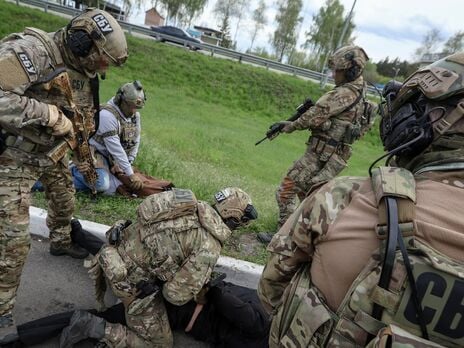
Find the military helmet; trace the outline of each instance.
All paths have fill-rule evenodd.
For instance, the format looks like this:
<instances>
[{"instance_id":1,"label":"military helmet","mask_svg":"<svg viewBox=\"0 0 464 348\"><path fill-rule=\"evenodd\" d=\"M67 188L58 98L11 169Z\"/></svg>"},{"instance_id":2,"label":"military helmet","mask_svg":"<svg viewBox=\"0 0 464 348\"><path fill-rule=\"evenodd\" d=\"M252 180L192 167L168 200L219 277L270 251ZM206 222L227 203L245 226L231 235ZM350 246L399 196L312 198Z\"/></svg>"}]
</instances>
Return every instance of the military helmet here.
<instances>
[{"instance_id":1,"label":"military helmet","mask_svg":"<svg viewBox=\"0 0 464 348\"><path fill-rule=\"evenodd\" d=\"M347 82L352 81L359 77L364 69L365 65L369 58L364 50L360 46L350 46L342 47L335 51L329 59L328 64L329 68L336 71L345 71L345 78Z\"/></svg>"},{"instance_id":2,"label":"military helmet","mask_svg":"<svg viewBox=\"0 0 464 348\"><path fill-rule=\"evenodd\" d=\"M100 9L88 8L85 12L73 18L66 28L66 37L67 45L75 56L79 57L83 62L87 62L90 67L101 56L107 57L110 63L119 66L125 62L128 56L127 44L125 36L123 31L116 19L106 12Z\"/></svg>"},{"instance_id":3,"label":"military helmet","mask_svg":"<svg viewBox=\"0 0 464 348\"><path fill-rule=\"evenodd\" d=\"M144 108L146 97L142 84L137 80L130 83L125 84L119 88L115 96L114 101L117 105L121 105L123 101L138 109Z\"/></svg>"},{"instance_id":4,"label":"military helmet","mask_svg":"<svg viewBox=\"0 0 464 348\"><path fill-rule=\"evenodd\" d=\"M383 93L387 101L387 107L383 108L383 116L380 126L380 135L386 151L393 151L397 155L403 155L407 157L415 156L424 151L432 144L449 149L463 147L464 143L464 85L463 81L464 75L464 53L460 52L441 59L430 65L420 69L411 75L402 85L396 82L391 82L386 85Z\"/></svg>"},{"instance_id":5,"label":"military helmet","mask_svg":"<svg viewBox=\"0 0 464 348\"><path fill-rule=\"evenodd\" d=\"M234 229L246 225L249 221L257 218L258 216L257 212L252 203L250 196L240 188L230 187L229 188L225 188L218 192L214 196L215 202L214 207L226 224L232 229Z\"/></svg>"}]
</instances>

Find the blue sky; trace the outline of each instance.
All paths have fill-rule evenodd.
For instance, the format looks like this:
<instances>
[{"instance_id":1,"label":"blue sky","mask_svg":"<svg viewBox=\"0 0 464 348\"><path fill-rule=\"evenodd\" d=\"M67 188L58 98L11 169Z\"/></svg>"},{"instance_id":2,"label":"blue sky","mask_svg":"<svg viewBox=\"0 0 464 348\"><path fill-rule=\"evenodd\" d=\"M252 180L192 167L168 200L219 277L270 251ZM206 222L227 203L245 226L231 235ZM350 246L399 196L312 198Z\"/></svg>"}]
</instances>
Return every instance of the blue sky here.
<instances>
[{"instance_id":1,"label":"blue sky","mask_svg":"<svg viewBox=\"0 0 464 348\"><path fill-rule=\"evenodd\" d=\"M357 27L354 34L356 38L355 43L363 47L375 63L387 56L392 58L397 57L401 59L411 60L415 51L421 44L422 39L427 32L434 28L439 29L444 41L457 31L464 30L464 0L442 0L438 1L426 0L357 0L354 12L354 21ZM249 47L251 40L251 32L253 25L251 14L257 6L258 0L249 0L249 7L244 13L237 36L238 49L244 51ZM324 4L326 0L303 0L303 7L301 15L304 19L299 29L299 45L305 41L304 32L308 30L312 22L312 18ZM254 45L270 49L269 40L276 27L274 20L276 12L275 0L266 0L269 5L266 13L269 23L258 35ZM194 24L217 28L217 20L212 13L216 0L210 0L204 11ZM345 7L346 15L353 4L353 0L339 0ZM143 24L143 13L132 16L137 24ZM235 34L236 22L232 20L231 27L232 38Z\"/></svg>"}]
</instances>

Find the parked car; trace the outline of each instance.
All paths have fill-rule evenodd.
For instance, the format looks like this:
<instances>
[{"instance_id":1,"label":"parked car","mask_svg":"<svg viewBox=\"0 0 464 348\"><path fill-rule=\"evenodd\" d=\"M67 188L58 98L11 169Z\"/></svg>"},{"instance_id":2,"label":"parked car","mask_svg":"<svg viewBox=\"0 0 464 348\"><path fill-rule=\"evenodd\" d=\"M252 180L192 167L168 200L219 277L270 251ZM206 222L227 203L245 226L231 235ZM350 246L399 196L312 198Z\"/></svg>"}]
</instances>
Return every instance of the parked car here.
<instances>
[{"instance_id":1,"label":"parked car","mask_svg":"<svg viewBox=\"0 0 464 348\"><path fill-rule=\"evenodd\" d=\"M175 43L184 45L183 39L184 40L194 43L201 44L202 41L192 36L184 30L173 26L152 26L151 29L154 33L150 35L154 37L158 40L162 42L167 41ZM178 38L182 40L176 40L173 38L166 38L157 34L163 34ZM200 49L194 45L187 44L187 47L194 50Z\"/></svg>"}]
</instances>

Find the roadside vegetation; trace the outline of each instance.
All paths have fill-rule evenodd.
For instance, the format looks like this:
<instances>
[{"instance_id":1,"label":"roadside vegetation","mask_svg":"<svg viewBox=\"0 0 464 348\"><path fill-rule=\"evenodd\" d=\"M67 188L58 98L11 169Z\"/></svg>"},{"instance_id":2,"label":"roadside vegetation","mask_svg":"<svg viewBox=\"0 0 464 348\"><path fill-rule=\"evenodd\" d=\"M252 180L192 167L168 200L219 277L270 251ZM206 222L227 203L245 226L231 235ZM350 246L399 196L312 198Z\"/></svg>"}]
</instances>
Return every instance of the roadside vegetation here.
<instances>
[{"instance_id":1,"label":"roadside vegetation","mask_svg":"<svg viewBox=\"0 0 464 348\"><path fill-rule=\"evenodd\" d=\"M128 36L130 56L123 69L111 69L101 84L101 103L110 98L122 83L139 79L146 89L147 103L142 112L142 144L135 165L147 174L172 180L177 187L191 188L199 199L211 202L212 196L218 189L228 186L239 186L250 194L259 212L259 219L247 229L236 234L226 247L224 254L261 263L265 262L265 248L260 246L248 255L242 251L243 240L255 240L252 234L258 231L275 231L277 219L277 207L274 195L280 180L294 160L303 154L308 133L304 131L280 136L272 142L267 141L258 146L253 145L257 140L263 137L270 124L288 117L293 113L296 106L309 96L315 100L322 94L317 84L294 77L270 72L265 69L205 55L151 40ZM117 219L135 218L135 210L140 201L116 197L100 197L94 202L86 194L77 194L76 217L110 225ZM40 11L18 6L0 0L0 12L5 20L0 23L0 38L11 32L20 32L27 26L36 26L47 31L53 31L65 25L68 20ZM369 164L382 153L377 129L374 130L354 146L354 154L344 175L366 175ZM40 194L34 194L34 205L46 208L44 197Z\"/></svg>"}]
</instances>

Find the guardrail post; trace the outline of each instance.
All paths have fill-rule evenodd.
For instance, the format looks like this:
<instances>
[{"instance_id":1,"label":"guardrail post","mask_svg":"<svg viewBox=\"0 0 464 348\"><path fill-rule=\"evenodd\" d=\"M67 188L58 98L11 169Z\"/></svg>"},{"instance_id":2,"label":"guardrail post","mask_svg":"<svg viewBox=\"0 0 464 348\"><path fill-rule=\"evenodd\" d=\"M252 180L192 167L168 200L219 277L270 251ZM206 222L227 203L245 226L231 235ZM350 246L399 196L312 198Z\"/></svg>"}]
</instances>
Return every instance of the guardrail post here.
<instances>
[{"instance_id":1,"label":"guardrail post","mask_svg":"<svg viewBox=\"0 0 464 348\"><path fill-rule=\"evenodd\" d=\"M240 55L238 61L240 63L242 63L242 55Z\"/></svg>"},{"instance_id":2,"label":"guardrail post","mask_svg":"<svg viewBox=\"0 0 464 348\"><path fill-rule=\"evenodd\" d=\"M19 0L16 0L16 5L20 6L19 5Z\"/></svg>"},{"instance_id":3,"label":"guardrail post","mask_svg":"<svg viewBox=\"0 0 464 348\"><path fill-rule=\"evenodd\" d=\"M215 51L213 48L211 51L211 57L213 57L215 52Z\"/></svg>"},{"instance_id":4,"label":"guardrail post","mask_svg":"<svg viewBox=\"0 0 464 348\"><path fill-rule=\"evenodd\" d=\"M47 13L48 11L48 2L46 2L48 1L44 2L44 12Z\"/></svg>"},{"instance_id":5,"label":"guardrail post","mask_svg":"<svg viewBox=\"0 0 464 348\"><path fill-rule=\"evenodd\" d=\"M129 33L131 36L132 34L132 26L129 26L128 34Z\"/></svg>"}]
</instances>

